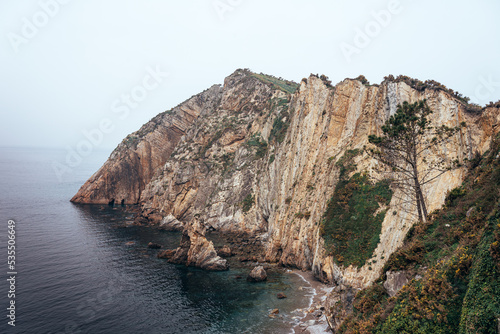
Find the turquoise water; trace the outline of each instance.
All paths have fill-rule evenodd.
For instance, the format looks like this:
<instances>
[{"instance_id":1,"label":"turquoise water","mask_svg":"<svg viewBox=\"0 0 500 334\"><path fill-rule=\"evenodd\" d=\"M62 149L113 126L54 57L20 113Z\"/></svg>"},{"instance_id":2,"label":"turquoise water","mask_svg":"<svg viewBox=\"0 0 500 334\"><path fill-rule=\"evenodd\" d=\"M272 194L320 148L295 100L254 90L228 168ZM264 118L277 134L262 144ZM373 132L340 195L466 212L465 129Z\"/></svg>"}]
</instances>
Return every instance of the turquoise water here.
<instances>
[{"instance_id":1,"label":"turquoise water","mask_svg":"<svg viewBox=\"0 0 500 334\"><path fill-rule=\"evenodd\" d=\"M244 278L252 268L234 263L228 272L206 272L193 268L173 265L156 258L157 251L146 248L149 242L161 243L165 248L176 248L180 239L180 233L160 231L152 228L132 226L133 215L124 207L74 205L68 201L91 174L97 170L107 157L107 152L95 152L60 182L52 170L52 161L62 161L65 152L56 150L0 149L1 222L7 231L7 219L14 219L17 224L17 259L16 328L8 327L6 319L0 323L0 333L290 333L295 309L308 307L310 298L308 289L298 289L305 283L299 276L279 270L270 270L268 283L248 283ZM273 320L267 316L274 307L280 309L280 316ZM0 306L6 308L8 304L6 293L0 292ZM6 249L6 233L0 233L1 248ZM289 298L280 300L275 297L278 292L284 292ZM235 279L240 274L243 279Z\"/></svg>"}]
</instances>

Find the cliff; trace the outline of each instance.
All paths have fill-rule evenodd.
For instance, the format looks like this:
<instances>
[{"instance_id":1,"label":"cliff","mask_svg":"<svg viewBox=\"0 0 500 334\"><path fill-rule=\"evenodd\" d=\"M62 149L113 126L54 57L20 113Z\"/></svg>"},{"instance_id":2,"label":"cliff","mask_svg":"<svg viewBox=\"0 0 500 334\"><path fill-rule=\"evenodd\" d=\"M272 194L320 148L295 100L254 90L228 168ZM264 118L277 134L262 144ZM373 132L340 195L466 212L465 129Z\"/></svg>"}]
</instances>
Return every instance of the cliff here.
<instances>
[{"instance_id":1,"label":"cliff","mask_svg":"<svg viewBox=\"0 0 500 334\"><path fill-rule=\"evenodd\" d=\"M138 131L131 134L124 139L112 153L105 163L80 189L71 201L75 203L96 204L137 204L145 187L150 181L157 169L163 166L185 133L199 116L213 111L220 99L221 90L220 86L214 86L206 91L191 98L185 102L169 111L160 114L147 123Z\"/></svg>"},{"instance_id":2,"label":"cliff","mask_svg":"<svg viewBox=\"0 0 500 334\"><path fill-rule=\"evenodd\" d=\"M458 333L462 334L477 333L497 333L500 317L500 191L500 137L497 135L490 148L482 157L478 155L468 163L467 175L463 183L448 194L443 207L431 214L428 222L415 225L408 234L403 246L390 256L379 278L370 286L358 292L338 289L336 295L329 298L327 307L331 323L338 333Z\"/></svg>"},{"instance_id":3,"label":"cliff","mask_svg":"<svg viewBox=\"0 0 500 334\"><path fill-rule=\"evenodd\" d=\"M107 203L114 200L141 204L142 219L169 229L181 229L192 222L197 214L206 227L223 232L243 232L256 235L266 249L266 260L314 272L319 279L356 289L367 287L379 277L390 255L403 245L405 237L415 222L409 198L395 189L386 203L378 203L379 226L372 233L376 241L367 258L358 263L347 263L328 249L322 229L329 202L342 175L342 164L347 162L352 167L345 177L347 181L358 172L366 172L374 178L380 178L382 167L364 153L363 148L368 145L368 135L381 133L381 126L403 101L413 102L426 99L433 112L430 117L434 125L457 126L463 122L468 125L448 141L428 153L427 158L442 156L463 161L487 150L495 133L499 132L500 116L498 108L494 106L477 111L470 108L459 95L434 83L427 85L405 77L396 79L389 77L379 85L369 85L365 80L347 79L332 87L326 78L312 75L298 84L244 70L238 70L225 80L223 87L216 86L173 109L172 114L162 113L118 146L106 163L80 190L72 201L82 203ZM467 169L461 168L443 174L424 190L430 213L442 206L448 191L460 185Z\"/></svg>"}]
</instances>

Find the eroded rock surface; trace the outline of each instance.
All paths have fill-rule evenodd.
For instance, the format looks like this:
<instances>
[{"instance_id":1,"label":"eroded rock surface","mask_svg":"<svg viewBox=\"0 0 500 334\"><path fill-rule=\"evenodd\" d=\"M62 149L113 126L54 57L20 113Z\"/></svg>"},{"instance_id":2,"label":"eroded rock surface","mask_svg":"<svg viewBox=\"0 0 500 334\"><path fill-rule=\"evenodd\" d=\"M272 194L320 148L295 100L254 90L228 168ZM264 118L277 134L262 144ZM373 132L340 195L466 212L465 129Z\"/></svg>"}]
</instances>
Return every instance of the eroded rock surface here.
<instances>
[{"instance_id":1,"label":"eroded rock surface","mask_svg":"<svg viewBox=\"0 0 500 334\"><path fill-rule=\"evenodd\" d=\"M408 280L408 275L406 272L402 271L392 272L394 271L387 271L386 274L386 280L383 285L386 291L390 297L392 297L396 295L399 290L401 290L402 287L408 283L409 279Z\"/></svg>"},{"instance_id":2,"label":"eroded rock surface","mask_svg":"<svg viewBox=\"0 0 500 334\"><path fill-rule=\"evenodd\" d=\"M500 113L497 107L484 108L480 111L470 112L462 100L442 89L412 87L408 83L388 78L379 85L370 85L349 78L334 86L314 75L302 81L293 93L293 85L268 76L261 76L239 69L225 80L223 87L215 86L185 102L171 112L159 115L119 145L106 163L82 188L72 200L84 203L107 203L113 200L141 204L141 221L158 224L167 229L184 229L183 241L171 260L209 268L225 268L194 216L196 212L206 228L227 233L243 233L254 236L265 248L265 259L270 262L312 271L318 279L343 287L333 291L330 299L349 301L353 291L368 286L377 278L390 255L400 246L415 221L409 199L395 191L382 224L379 243L369 261L360 267L340 265L325 247L320 231L323 214L338 182L340 168L335 164L348 150L361 149L368 144L368 134L381 135L381 126L396 110L398 104L426 99L433 112L430 117L433 124L454 127L464 122L468 125L447 142L428 152L426 159L441 156L462 161L488 149L492 136L500 131ZM423 189L431 212L443 204L447 191L460 185L465 174L463 167L446 173ZM366 155L361 154L355 158L358 171L365 171L374 176L380 176L383 167ZM254 245L247 244L230 245L237 250Z\"/></svg>"},{"instance_id":3,"label":"eroded rock surface","mask_svg":"<svg viewBox=\"0 0 500 334\"><path fill-rule=\"evenodd\" d=\"M183 264L200 268L211 271L222 271L230 269L226 260L218 256L212 242L207 240L205 236L205 228L201 220L195 217L194 221L186 226L181 239L180 245L175 252L169 259L169 262L177 264Z\"/></svg>"},{"instance_id":4,"label":"eroded rock surface","mask_svg":"<svg viewBox=\"0 0 500 334\"><path fill-rule=\"evenodd\" d=\"M250 272L247 278L247 281L254 282L261 282L267 280L267 274L263 266L257 266Z\"/></svg>"},{"instance_id":5,"label":"eroded rock surface","mask_svg":"<svg viewBox=\"0 0 500 334\"><path fill-rule=\"evenodd\" d=\"M138 131L131 134L124 139L112 153L104 165L85 183L71 200L76 203L95 204L137 204L144 189L159 167L163 166L181 139L196 119L200 116L214 111L221 96L221 87L216 85L206 91L191 98L185 102L169 111L160 114L147 123Z\"/></svg>"}]
</instances>

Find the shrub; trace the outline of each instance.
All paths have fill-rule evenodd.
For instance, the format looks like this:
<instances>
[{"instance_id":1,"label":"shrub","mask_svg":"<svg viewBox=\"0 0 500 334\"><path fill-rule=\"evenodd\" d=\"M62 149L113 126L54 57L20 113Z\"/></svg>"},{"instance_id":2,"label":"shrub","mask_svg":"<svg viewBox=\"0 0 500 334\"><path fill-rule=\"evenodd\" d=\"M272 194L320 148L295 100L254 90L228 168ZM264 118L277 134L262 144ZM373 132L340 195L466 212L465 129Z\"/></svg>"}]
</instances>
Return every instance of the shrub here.
<instances>
[{"instance_id":1,"label":"shrub","mask_svg":"<svg viewBox=\"0 0 500 334\"><path fill-rule=\"evenodd\" d=\"M364 75L360 75L356 78L354 79L357 80L361 82L361 83L365 85L369 85L370 84L366 77Z\"/></svg>"},{"instance_id":2,"label":"shrub","mask_svg":"<svg viewBox=\"0 0 500 334\"><path fill-rule=\"evenodd\" d=\"M273 126L270 133L268 141L270 142L274 140L278 143L282 143L284 141L288 127L289 127L289 114L286 112L281 112L276 118L273 123ZM287 121L284 121L286 117Z\"/></svg>"},{"instance_id":3,"label":"shrub","mask_svg":"<svg viewBox=\"0 0 500 334\"><path fill-rule=\"evenodd\" d=\"M245 213L249 211L252 207L254 204L255 200L253 194L249 193L244 199L241 204L243 212Z\"/></svg>"},{"instance_id":4,"label":"shrub","mask_svg":"<svg viewBox=\"0 0 500 334\"><path fill-rule=\"evenodd\" d=\"M333 195L329 202L323 218L321 232L325 242L325 247L338 263L349 265L362 266L371 256L379 241L382 222L385 216L385 210L375 215L380 206L389 204L392 197L392 192L387 181L381 181L373 184L366 174L357 173L348 179L348 174L355 169L353 159L360 152L355 150L346 152L336 165L340 168L340 178Z\"/></svg>"},{"instance_id":5,"label":"shrub","mask_svg":"<svg viewBox=\"0 0 500 334\"><path fill-rule=\"evenodd\" d=\"M263 141L261 141L260 136L260 134L254 134L248 141L246 146L251 147L256 149L256 151L255 155L257 159L263 158L266 155L268 147L267 143Z\"/></svg>"}]
</instances>

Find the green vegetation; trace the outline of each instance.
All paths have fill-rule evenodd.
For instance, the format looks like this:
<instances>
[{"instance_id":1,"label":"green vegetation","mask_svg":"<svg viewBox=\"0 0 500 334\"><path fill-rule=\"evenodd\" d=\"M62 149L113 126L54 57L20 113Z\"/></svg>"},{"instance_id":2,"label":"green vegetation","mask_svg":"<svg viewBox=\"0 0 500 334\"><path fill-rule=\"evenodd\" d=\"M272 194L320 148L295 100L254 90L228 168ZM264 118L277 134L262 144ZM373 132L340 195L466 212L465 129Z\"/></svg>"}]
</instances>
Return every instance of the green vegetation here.
<instances>
[{"instance_id":1,"label":"green vegetation","mask_svg":"<svg viewBox=\"0 0 500 334\"><path fill-rule=\"evenodd\" d=\"M246 213L251 209L254 204L255 200L253 194L251 193L245 197L241 203L242 209L244 213Z\"/></svg>"},{"instance_id":2,"label":"green vegetation","mask_svg":"<svg viewBox=\"0 0 500 334\"><path fill-rule=\"evenodd\" d=\"M134 135L131 134L126 137L123 142L128 147L126 148L131 148L136 149L140 139L138 136Z\"/></svg>"},{"instance_id":3,"label":"green vegetation","mask_svg":"<svg viewBox=\"0 0 500 334\"><path fill-rule=\"evenodd\" d=\"M231 165L232 165L235 155L234 151L230 153L226 153L221 156L222 167L224 172L226 172Z\"/></svg>"},{"instance_id":4,"label":"green vegetation","mask_svg":"<svg viewBox=\"0 0 500 334\"><path fill-rule=\"evenodd\" d=\"M200 156L203 157L204 157L207 151L221 138L224 133L226 129L222 130L218 130L213 137L211 137L207 144L202 147L200 151Z\"/></svg>"},{"instance_id":5,"label":"green vegetation","mask_svg":"<svg viewBox=\"0 0 500 334\"><path fill-rule=\"evenodd\" d=\"M274 140L278 143L282 143L284 141L288 127L289 127L289 114L286 112L281 112L279 116L274 120L272 129L269 136L269 141L270 143L273 139ZM286 117L287 121L285 123L285 119Z\"/></svg>"},{"instance_id":6,"label":"green vegetation","mask_svg":"<svg viewBox=\"0 0 500 334\"><path fill-rule=\"evenodd\" d=\"M368 86L370 85L369 81L367 79L364 75L360 75L354 79L360 81L363 85Z\"/></svg>"},{"instance_id":7,"label":"green vegetation","mask_svg":"<svg viewBox=\"0 0 500 334\"><path fill-rule=\"evenodd\" d=\"M449 162L446 156L436 156L432 162L426 161L425 156L458 132L460 127L451 128L445 125L437 127L432 126L428 117L433 112L427 104L425 99L411 104L406 101L398 105L396 113L389 118L382 127L383 136L369 135L369 142L377 147L369 150L372 156L388 167L392 171L393 177L392 184L408 196L412 197L417 209L419 221L426 221L428 215L423 187L444 173L459 166L458 160Z\"/></svg>"},{"instance_id":8,"label":"green vegetation","mask_svg":"<svg viewBox=\"0 0 500 334\"><path fill-rule=\"evenodd\" d=\"M250 72L251 75L265 83L267 83L273 85L275 89L278 89L283 91L289 94L293 94L296 90L298 88L298 84L294 82L282 79L283 78L277 78L273 76L264 74L262 73L258 74Z\"/></svg>"},{"instance_id":9,"label":"green vegetation","mask_svg":"<svg viewBox=\"0 0 500 334\"><path fill-rule=\"evenodd\" d=\"M327 87L332 88L333 88L331 80L329 80L328 76L327 76L323 74L319 77Z\"/></svg>"},{"instance_id":10,"label":"green vegetation","mask_svg":"<svg viewBox=\"0 0 500 334\"><path fill-rule=\"evenodd\" d=\"M310 218L311 214L308 210L307 212L299 212L295 214L295 217L299 219L305 218L306 220Z\"/></svg>"},{"instance_id":11,"label":"green vegetation","mask_svg":"<svg viewBox=\"0 0 500 334\"><path fill-rule=\"evenodd\" d=\"M361 266L370 258L379 241L379 237L381 230L381 225L385 216L386 210L380 210L381 206L388 205L392 197L392 192L387 181L372 183L367 175L358 173L349 178L349 174L356 169L352 159L360 152L357 150L350 150L336 163L340 170L340 178L334 194L329 202L322 221L321 234L325 241L325 247L339 264Z\"/></svg>"},{"instance_id":12,"label":"green vegetation","mask_svg":"<svg viewBox=\"0 0 500 334\"><path fill-rule=\"evenodd\" d=\"M259 159L263 158L266 155L268 147L267 143L263 141L261 141L260 133L256 133L249 139L247 143L246 143L248 147L255 148L256 150L256 158Z\"/></svg>"},{"instance_id":13,"label":"green vegetation","mask_svg":"<svg viewBox=\"0 0 500 334\"><path fill-rule=\"evenodd\" d=\"M354 306L354 310L341 327L340 333L457 333L461 334L484 333L497 333L500 314L500 162L500 136L497 136L488 152L479 160L470 162L468 175L461 186L449 192L443 208L430 214L428 222L421 222L414 226L408 235L403 246L390 257L378 282L373 286L358 293ZM412 276L418 274L422 276L420 280L414 279L401 290L394 298L389 298L380 287L387 270L404 270Z\"/></svg>"},{"instance_id":14,"label":"green vegetation","mask_svg":"<svg viewBox=\"0 0 500 334\"><path fill-rule=\"evenodd\" d=\"M401 75L395 78L393 75L390 75L386 77L385 76L384 81L399 82L404 82L413 88L419 91L424 91L425 89L440 90L445 92L456 98L463 103L467 111L476 112L482 109L480 106L470 103L470 98L462 95L462 94L446 87L446 86L434 80L427 80L424 82L407 76Z\"/></svg>"},{"instance_id":15,"label":"green vegetation","mask_svg":"<svg viewBox=\"0 0 500 334\"><path fill-rule=\"evenodd\" d=\"M236 118L234 117L229 118L225 117L224 117L223 121L213 130L217 130L216 132L210 139L202 148L201 146L200 155L202 157L204 157L207 151L227 132L232 131L235 127Z\"/></svg>"},{"instance_id":16,"label":"green vegetation","mask_svg":"<svg viewBox=\"0 0 500 334\"><path fill-rule=\"evenodd\" d=\"M283 142L289 125L289 119L288 106L290 102L288 99L278 98L280 99L272 99L271 101L270 114L273 114L274 111L278 109L279 113L275 119L273 123L273 127L268 138L268 142L272 142L274 139L278 143Z\"/></svg>"}]
</instances>

